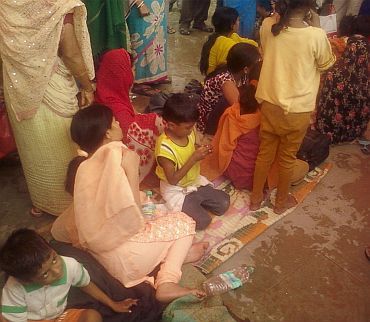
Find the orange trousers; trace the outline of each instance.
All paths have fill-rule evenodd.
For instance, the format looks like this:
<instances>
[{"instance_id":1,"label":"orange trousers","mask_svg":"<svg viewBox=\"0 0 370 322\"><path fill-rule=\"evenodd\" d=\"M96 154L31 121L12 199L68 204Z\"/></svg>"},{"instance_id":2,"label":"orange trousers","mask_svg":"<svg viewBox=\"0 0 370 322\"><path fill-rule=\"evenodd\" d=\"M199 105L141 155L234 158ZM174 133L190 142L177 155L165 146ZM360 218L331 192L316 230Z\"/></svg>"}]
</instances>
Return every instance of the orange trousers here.
<instances>
[{"instance_id":1,"label":"orange trousers","mask_svg":"<svg viewBox=\"0 0 370 322\"><path fill-rule=\"evenodd\" d=\"M269 170L276 157L278 164L278 178L276 202L275 207L284 207L288 196L290 186L296 158L296 154L303 140L310 121L310 112L304 113L284 113L284 110L280 107L265 101L261 105L260 146L256 162L251 199L251 203L260 203L263 199L263 191Z\"/></svg>"}]
</instances>

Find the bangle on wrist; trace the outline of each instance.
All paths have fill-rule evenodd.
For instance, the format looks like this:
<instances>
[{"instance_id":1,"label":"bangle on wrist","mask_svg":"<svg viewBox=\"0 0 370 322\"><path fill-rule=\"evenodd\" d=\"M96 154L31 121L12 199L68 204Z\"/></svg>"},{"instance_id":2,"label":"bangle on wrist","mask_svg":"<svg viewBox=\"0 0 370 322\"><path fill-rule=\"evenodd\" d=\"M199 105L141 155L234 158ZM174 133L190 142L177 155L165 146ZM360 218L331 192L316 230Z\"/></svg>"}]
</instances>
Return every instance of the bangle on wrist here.
<instances>
[{"instance_id":1,"label":"bangle on wrist","mask_svg":"<svg viewBox=\"0 0 370 322\"><path fill-rule=\"evenodd\" d=\"M94 88L90 88L92 89L82 89L83 91L88 92L94 92Z\"/></svg>"},{"instance_id":2,"label":"bangle on wrist","mask_svg":"<svg viewBox=\"0 0 370 322\"><path fill-rule=\"evenodd\" d=\"M141 1L137 6L138 9L142 7L144 5L144 1Z\"/></svg>"}]
</instances>

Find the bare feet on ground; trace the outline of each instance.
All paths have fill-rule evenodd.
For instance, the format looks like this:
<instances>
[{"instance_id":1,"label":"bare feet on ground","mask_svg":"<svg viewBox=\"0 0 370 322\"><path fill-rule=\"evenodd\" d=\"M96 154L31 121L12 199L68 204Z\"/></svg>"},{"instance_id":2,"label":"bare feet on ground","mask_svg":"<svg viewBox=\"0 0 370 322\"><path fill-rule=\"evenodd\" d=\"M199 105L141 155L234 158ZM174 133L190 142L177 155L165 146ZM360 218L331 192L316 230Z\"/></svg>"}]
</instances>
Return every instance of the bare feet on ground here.
<instances>
[{"instance_id":1,"label":"bare feet on ground","mask_svg":"<svg viewBox=\"0 0 370 322\"><path fill-rule=\"evenodd\" d=\"M164 303L168 303L180 297L191 294L199 298L203 298L206 294L202 291L197 289L193 289L182 287L178 284L174 283L164 283L159 285L156 292L156 296L157 300Z\"/></svg>"},{"instance_id":2,"label":"bare feet on ground","mask_svg":"<svg viewBox=\"0 0 370 322\"><path fill-rule=\"evenodd\" d=\"M283 213L287 210L291 208L296 206L298 203L294 196L290 194L289 194L285 204L285 206L281 207L274 207L274 212L279 215Z\"/></svg>"},{"instance_id":3,"label":"bare feet on ground","mask_svg":"<svg viewBox=\"0 0 370 322\"><path fill-rule=\"evenodd\" d=\"M192 245L184 261L184 263L190 263L195 262L202 258L205 252L209 246L209 243L207 242L200 242Z\"/></svg>"}]
</instances>

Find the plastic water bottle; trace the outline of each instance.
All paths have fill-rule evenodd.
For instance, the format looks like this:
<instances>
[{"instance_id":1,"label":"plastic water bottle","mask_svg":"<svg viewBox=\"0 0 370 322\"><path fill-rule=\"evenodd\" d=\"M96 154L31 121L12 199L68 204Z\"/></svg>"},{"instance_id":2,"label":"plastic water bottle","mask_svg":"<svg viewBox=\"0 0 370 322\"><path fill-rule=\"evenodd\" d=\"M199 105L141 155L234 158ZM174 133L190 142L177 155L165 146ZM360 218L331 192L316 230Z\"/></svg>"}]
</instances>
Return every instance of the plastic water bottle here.
<instances>
[{"instance_id":1,"label":"plastic water bottle","mask_svg":"<svg viewBox=\"0 0 370 322\"><path fill-rule=\"evenodd\" d=\"M254 267L245 265L236 268L230 271L228 271L212 277L205 281L202 285L205 292L208 296L216 295L218 294L222 294L232 289L235 289L241 286L249 280L251 275L254 271Z\"/></svg>"},{"instance_id":2,"label":"plastic water bottle","mask_svg":"<svg viewBox=\"0 0 370 322\"><path fill-rule=\"evenodd\" d=\"M142 205L142 209L143 215L148 217L149 218L153 218L154 214L155 214L156 206L152 199L153 194L152 191L148 190L146 192L146 198Z\"/></svg>"}]
</instances>

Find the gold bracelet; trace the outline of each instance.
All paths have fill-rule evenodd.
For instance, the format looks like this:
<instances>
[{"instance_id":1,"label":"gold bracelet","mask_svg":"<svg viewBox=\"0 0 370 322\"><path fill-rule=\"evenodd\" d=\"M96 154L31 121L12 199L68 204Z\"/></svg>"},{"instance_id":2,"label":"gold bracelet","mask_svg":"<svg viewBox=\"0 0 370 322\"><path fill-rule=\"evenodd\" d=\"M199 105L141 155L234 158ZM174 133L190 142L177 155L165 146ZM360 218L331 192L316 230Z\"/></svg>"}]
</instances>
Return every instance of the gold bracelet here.
<instances>
[{"instance_id":1,"label":"gold bracelet","mask_svg":"<svg viewBox=\"0 0 370 322\"><path fill-rule=\"evenodd\" d=\"M144 5L144 1L141 1L139 5L137 5L137 7L138 9L142 7Z\"/></svg>"},{"instance_id":2,"label":"gold bracelet","mask_svg":"<svg viewBox=\"0 0 370 322\"><path fill-rule=\"evenodd\" d=\"M94 88L92 88L88 90L86 89L81 89L86 92L87 92L91 93L89 92L94 92Z\"/></svg>"}]
</instances>

